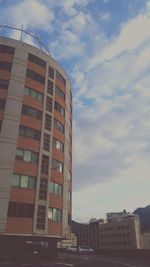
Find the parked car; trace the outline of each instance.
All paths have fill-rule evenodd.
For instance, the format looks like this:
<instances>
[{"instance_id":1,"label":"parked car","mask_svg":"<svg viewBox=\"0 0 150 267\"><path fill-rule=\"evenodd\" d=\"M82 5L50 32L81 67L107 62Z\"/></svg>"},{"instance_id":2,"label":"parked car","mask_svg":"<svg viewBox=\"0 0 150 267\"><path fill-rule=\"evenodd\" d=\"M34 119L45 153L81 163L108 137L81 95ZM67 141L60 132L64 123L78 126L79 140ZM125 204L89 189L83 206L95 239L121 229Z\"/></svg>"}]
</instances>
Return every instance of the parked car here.
<instances>
[{"instance_id":1,"label":"parked car","mask_svg":"<svg viewBox=\"0 0 150 267\"><path fill-rule=\"evenodd\" d=\"M67 250L68 252L72 252L87 253L91 253L95 251L91 248L87 246L79 246L79 248L76 246L70 246Z\"/></svg>"}]
</instances>

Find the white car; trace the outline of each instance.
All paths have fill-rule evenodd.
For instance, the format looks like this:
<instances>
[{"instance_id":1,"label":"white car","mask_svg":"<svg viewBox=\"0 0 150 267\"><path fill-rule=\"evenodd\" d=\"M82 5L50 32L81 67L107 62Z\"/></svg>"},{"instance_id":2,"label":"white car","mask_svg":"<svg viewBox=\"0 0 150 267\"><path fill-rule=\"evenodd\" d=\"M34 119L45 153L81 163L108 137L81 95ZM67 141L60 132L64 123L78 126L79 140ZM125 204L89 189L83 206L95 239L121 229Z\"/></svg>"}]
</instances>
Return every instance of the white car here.
<instances>
[{"instance_id":1,"label":"white car","mask_svg":"<svg viewBox=\"0 0 150 267\"><path fill-rule=\"evenodd\" d=\"M78 252L78 250L81 254L82 252L86 253L84 252L89 253L93 252L95 251L91 248L87 246L79 246L79 250L77 246L71 246L66 250L69 252Z\"/></svg>"}]
</instances>

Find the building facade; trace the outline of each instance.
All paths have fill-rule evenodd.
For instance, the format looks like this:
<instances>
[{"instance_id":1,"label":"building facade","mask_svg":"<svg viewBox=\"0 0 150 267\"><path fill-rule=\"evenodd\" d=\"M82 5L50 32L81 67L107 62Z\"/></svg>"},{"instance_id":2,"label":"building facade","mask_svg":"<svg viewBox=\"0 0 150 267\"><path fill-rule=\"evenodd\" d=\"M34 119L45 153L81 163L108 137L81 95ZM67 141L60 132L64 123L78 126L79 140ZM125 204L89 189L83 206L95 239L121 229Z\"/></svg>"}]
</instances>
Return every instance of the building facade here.
<instances>
[{"instance_id":1,"label":"building facade","mask_svg":"<svg viewBox=\"0 0 150 267\"><path fill-rule=\"evenodd\" d=\"M89 246L96 250L127 249L142 249L142 241L140 225L139 217L136 215L128 213L125 211L118 213L111 213L107 214L107 219L91 220L88 224L74 223L73 228L75 233L77 237L77 241L78 245L82 245Z\"/></svg>"},{"instance_id":2,"label":"building facade","mask_svg":"<svg viewBox=\"0 0 150 267\"><path fill-rule=\"evenodd\" d=\"M65 249L70 247L71 246L76 246L77 244L77 239L75 234L73 233L71 233L70 239L64 239L58 242L57 247L60 248L65 248Z\"/></svg>"},{"instance_id":3,"label":"building facade","mask_svg":"<svg viewBox=\"0 0 150 267\"><path fill-rule=\"evenodd\" d=\"M142 237L143 249L150 249L150 232L144 232L146 233L142 233Z\"/></svg>"},{"instance_id":4,"label":"building facade","mask_svg":"<svg viewBox=\"0 0 150 267\"><path fill-rule=\"evenodd\" d=\"M49 55L37 48L19 41L0 36L0 238L8 236L42 236L51 239L58 239L70 236L71 226L71 196L72 184L71 180L72 172L72 100L71 85L67 75L60 65Z\"/></svg>"}]
</instances>

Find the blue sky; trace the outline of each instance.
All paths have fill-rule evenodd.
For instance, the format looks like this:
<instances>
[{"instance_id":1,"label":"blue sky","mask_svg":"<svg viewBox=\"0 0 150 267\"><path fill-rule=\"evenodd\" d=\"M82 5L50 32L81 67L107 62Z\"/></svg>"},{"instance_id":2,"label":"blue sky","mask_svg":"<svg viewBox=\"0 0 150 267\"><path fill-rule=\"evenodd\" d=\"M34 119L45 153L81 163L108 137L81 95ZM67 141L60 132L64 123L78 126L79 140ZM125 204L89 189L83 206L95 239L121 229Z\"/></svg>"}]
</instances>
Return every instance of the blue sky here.
<instances>
[{"instance_id":1,"label":"blue sky","mask_svg":"<svg viewBox=\"0 0 150 267\"><path fill-rule=\"evenodd\" d=\"M70 77L72 84L74 100L73 141L73 218L79 221L86 221L92 217L104 217L106 212L125 210L132 211L138 207L148 205L150 201L149 195L150 179L150 74L150 0L17 0L0 0L1 7L0 12L0 23L19 27L23 24L25 29L39 36L48 47L53 57L60 62ZM19 38L19 33L1 30L1 35L6 34L13 38ZM33 40L24 36L24 41L33 44Z\"/></svg>"}]
</instances>

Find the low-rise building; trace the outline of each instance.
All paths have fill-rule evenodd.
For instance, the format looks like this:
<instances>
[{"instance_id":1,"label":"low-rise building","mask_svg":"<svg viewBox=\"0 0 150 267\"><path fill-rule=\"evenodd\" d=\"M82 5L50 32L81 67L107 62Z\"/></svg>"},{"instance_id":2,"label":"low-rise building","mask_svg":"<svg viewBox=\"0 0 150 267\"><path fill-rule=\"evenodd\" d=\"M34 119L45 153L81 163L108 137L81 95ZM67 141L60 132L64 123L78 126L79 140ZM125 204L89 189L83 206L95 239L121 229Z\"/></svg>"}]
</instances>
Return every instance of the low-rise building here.
<instances>
[{"instance_id":1,"label":"low-rise building","mask_svg":"<svg viewBox=\"0 0 150 267\"><path fill-rule=\"evenodd\" d=\"M64 239L58 242L57 247L60 248L69 248L71 246L76 246L77 244L77 239L75 234L73 233L71 233L70 239Z\"/></svg>"},{"instance_id":2,"label":"low-rise building","mask_svg":"<svg viewBox=\"0 0 150 267\"><path fill-rule=\"evenodd\" d=\"M143 233L142 236L143 249L150 249L150 232L145 232L147 233Z\"/></svg>"},{"instance_id":3,"label":"low-rise building","mask_svg":"<svg viewBox=\"0 0 150 267\"><path fill-rule=\"evenodd\" d=\"M87 224L77 223L73 228L75 233L76 233L78 245L84 245L92 247L94 249L142 249L142 242L140 224L139 218L137 215L129 213L124 210L123 212L114 212L106 214L106 219L92 220Z\"/></svg>"}]
</instances>

